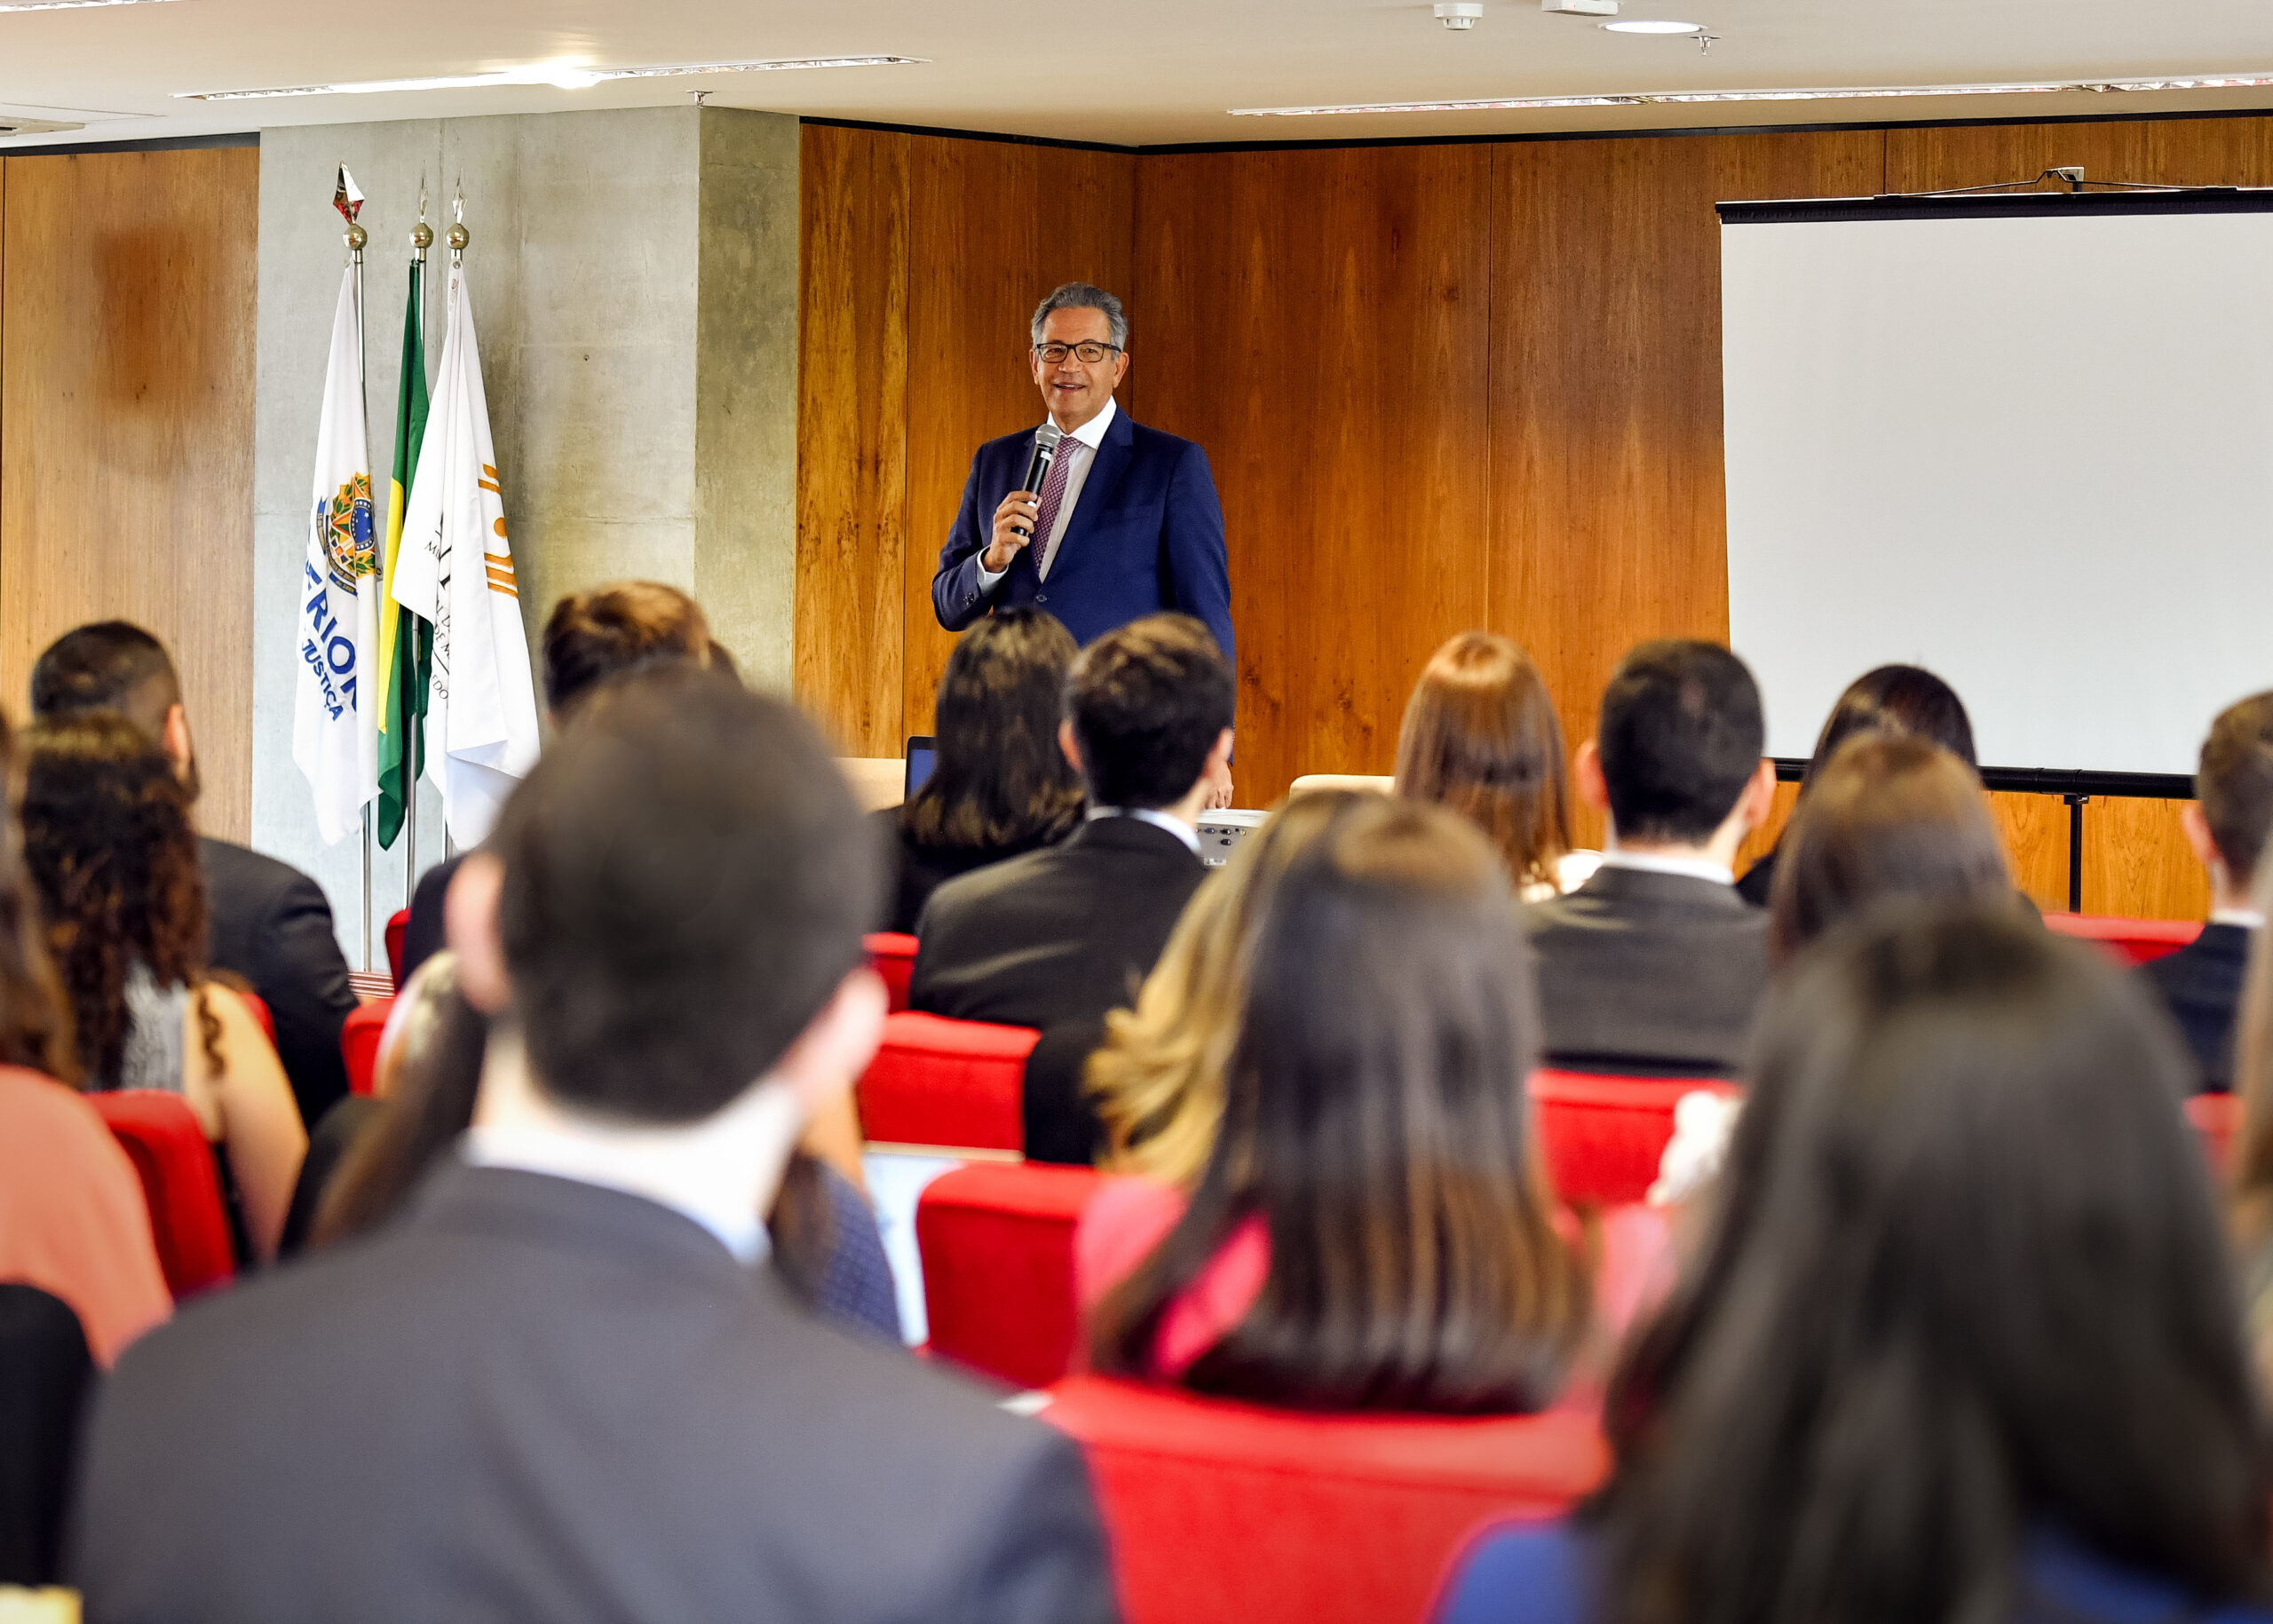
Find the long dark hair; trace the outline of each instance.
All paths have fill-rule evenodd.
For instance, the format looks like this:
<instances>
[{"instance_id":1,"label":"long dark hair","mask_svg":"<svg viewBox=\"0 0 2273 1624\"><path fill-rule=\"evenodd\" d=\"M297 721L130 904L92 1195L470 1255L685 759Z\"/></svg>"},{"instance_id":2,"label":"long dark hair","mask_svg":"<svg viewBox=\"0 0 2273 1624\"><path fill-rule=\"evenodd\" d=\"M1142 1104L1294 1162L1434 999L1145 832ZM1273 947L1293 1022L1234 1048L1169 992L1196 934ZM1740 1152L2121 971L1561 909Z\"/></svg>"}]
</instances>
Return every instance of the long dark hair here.
<instances>
[{"instance_id":1,"label":"long dark hair","mask_svg":"<svg viewBox=\"0 0 2273 1624\"><path fill-rule=\"evenodd\" d=\"M5 784L7 812L0 817L0 1064L38 1070L75 1087L82 1080L69 1006L48 946L40 906L25 861L20 827L13 809L20 803L24 777L14 738L4 715L0 715L0 783Z\"/></svg>"},{"instance_id":2,"label":"long dark hair","mask_svg":"<svg viewBox=\"0 0 2273 1624\"><path fill-rule=\"evenodd\" d=\"M1802 785L1802 796L1810 792L1814 781L1847 739L1865 731L1918 736L1942 746L1977 772L1976 747L1968 716L1960 698L1945 681L1925 669L1902 663L1872 669L1851 683L1836 701L1821 731Z\"/></svg>"},{"instance_id":3,"label":"long dark hair","mask_svg":"<svg viewBox=\"0 0 2273 1624\"><path fill-rule=\"evenodd\" d=\"M2201 1599L2267 1599L2268 1461L2206 1167L2179 1107L2191 1073L2166 1022L2114 969L2001 907L1944 910L1897 903L1826 939L1769 997L1755 1037L1751 1089L1699 1264L1627 1355L1605 1411L1618 1471L1589 1512L1602 1530L1604 1619L1625 1624L1855 1624L1897 1620L2000 1620L2013 1616L2025 1585L2017 1548L2032 1529L2055 1527L2108 1557L2170 1579Z\"/></svg>"},{"instance_id":4,"label":"long dark hair","mask_svg":"<svg viewBox=\"0 0 2273 1624\"><path fill-rule=\"evenodd\" d=\"M1358 796L1290 863L1263 916L1225 1080L1224 1122L1185 1215L1149 1260L1101 1304L1092 1337L1099 1369L1147 1375L1165 1312L1250 1217L1266 1224L1271 1264L1261 1294L1243 1319L1182 1374L1192 1388L1300 1406L1477 1412L1535 1410L1553 1398L1586 1326L1588 1292L1577 1259L1556 1232L1530 1135L1525 1080L1536 1051L1538 1024L1527 950L1501 857L1464 819L1434 805Z\"/></svg>"},{"instance_id":5,"label":"long dark hair","mask_svg":"<svg viewBox=\"0 0 2273 1624\"><path fill-rule=\"evenodd\" d=\"M79 1060L88 1078L109 1085L120 1075L129 1025L124 987L133 963L144 963L160 987L180 985L193 989L206 1059L217 1073L224 1069L218 1049L220 1029L202 991L207 919L204 888L186 792L165 754L138 728L117 712L94 711L44 718L26 733L28 764L22 817L26 860L44 904L49 941L72 1011Z\"/></svg>"},{"instance_id":6,"label":"long dark hair","mask_svg":"<svg viewBox=\"0 0 2273 1624\"><path fill-rule=\"evenodd\" d=\"M901 827L916 845L955 849L1019 849L1054 843L1072 828L1083 809L1081 781L1058 746L1057 732L1065 680L1079 650L1068 631L1044 611L1014 607L994 613L965 632L954 649L938 690L935 723L936 760L931 777L902 807Z\"/></svg>"},{"instance_id":7,"label":"long dark hair","mask_svg":"<svg viewBox=\"0 0 2273 1624\"><path fill-rule=\"evenodd\" d=\"M1563 733L1543 678L1520 646L1504 636L1473 630L1457 635L1436 652L1415 685L1402 720L1396 764L1396 791L1407 797L1448 806L1473 820L1501 852L1517 885L1556 885L1556 864L1571 849Z\"/></svg>"},{"instance_id":8,"label":"long dark hair","mask_svg":"<svg viewBox=\"0 0 2273 1624\"><path fill-rule=\"evenodd\" d=\"M1866 733L1849 737L1799 804L1781 842L1770 895L1770 955L1780 965L1840 920L1882 899L1897 896L1942 899L2017 900L2000 834L1975 772L1952 752L1922 737Z\"/></svg>"}]
</instances>

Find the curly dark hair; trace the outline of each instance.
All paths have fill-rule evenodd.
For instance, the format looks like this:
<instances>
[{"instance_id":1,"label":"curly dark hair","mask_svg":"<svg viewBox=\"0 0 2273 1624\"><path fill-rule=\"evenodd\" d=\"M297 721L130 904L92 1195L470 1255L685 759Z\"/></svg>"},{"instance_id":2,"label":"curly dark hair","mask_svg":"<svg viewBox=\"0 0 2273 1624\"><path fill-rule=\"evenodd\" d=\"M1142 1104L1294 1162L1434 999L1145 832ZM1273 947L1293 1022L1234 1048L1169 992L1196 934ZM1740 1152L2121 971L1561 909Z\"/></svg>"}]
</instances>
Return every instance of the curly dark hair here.
<instances>
[{"instance_id":1,"label":"curly dark hair","mask_svg":"<svg viewBox=\"0 0 2273 1624\"><path fill-rule=\"evenodd\" d=\"M128 1024L124 989L132 963L142 961L161 986L180 984L194 988L205 1056L215 1071L222 1070L218 1025L202 989L207 921L205 894L186 792L165 754L126 718L111 711L45 718L26 733L27 769L22 819L26 863L45 907L48 942L70 1005L80 1066L98 1086L115 1081L122 1068Z\"/></svg>"},{"instance_id":2,"label":"curly dark hair","mask_svg":"<svg viewBox=\"0 0 2273 1624\"><path fill-rule=\"evenodd\" d=\"M0 1064L34 1068L75 1088L82 1078L69 1006L49 950L39 900L28 878L20 828L14 817L0 817ZM20 801L22 774L13 734L4 715L0 717L0 781L4 781L11 807Z\"/></svg>"}]
</instances>

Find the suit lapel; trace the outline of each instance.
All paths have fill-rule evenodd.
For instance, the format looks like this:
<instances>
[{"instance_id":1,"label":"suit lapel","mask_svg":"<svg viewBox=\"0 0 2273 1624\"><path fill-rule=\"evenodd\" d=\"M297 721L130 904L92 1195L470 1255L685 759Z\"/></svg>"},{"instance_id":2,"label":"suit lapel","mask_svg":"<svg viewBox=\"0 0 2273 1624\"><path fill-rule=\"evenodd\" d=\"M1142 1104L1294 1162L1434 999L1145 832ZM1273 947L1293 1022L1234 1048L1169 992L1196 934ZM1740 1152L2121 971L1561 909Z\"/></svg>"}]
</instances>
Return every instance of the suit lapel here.
<instances>
[{"instance_id":1,"label":"suit lapel","mask_svg":"<svg viewBox=\"0 0 2273 1624\"><path fill-rule=\"evenodd\" d=\"M1059 562L1052 564L1052 576L1058 574L1061 566L1070 571L1079 570L1086 556L1080 543L1094 527L1095 516L1107 505L1129 463L1133 447L1133 425L1127 410L1116 407L1115 415L1084 480L1080 499L1058 543Z\"/></svg>"}]
</instances>

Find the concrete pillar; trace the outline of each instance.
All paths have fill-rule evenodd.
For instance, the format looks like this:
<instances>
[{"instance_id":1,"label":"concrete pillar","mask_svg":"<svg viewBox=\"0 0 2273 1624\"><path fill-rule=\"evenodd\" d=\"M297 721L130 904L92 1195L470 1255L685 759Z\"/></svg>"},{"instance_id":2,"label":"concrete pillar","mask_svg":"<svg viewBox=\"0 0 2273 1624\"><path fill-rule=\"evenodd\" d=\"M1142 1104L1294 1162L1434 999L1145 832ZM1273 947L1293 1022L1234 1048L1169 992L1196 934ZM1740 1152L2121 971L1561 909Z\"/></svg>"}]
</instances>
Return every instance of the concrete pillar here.
<instances>
[{"instance_id":1,"label":"concrete pillar","mask_svg":"<svg viewBox=\"0 0 2273 1624\"><path fill-rule=\"evenodd\" d=\"M562 593L628 575L663 580L695 593L748 680L786 691L790 668L794 564L798 195L796 120L744 110L684 107L286 128L262 132L256 418L256 627L252 844L312 871L326 886L352 965L361 962L360 855L352 841L326 851L317 839L306 786L290 760L294 601L329 318L345 251L329 200L336 165L345 162L365 194L367 371L374 466L382 492L392 459L408 242L423 177L438 241L428 259L428 360L440 353L447 255L439 240L460 186L473 240L464 257L532 656L547 613ZM372 933L406 899L410 883L401 844L376 859ZM441 857L441 819L429 791L420 818L422 870Z\"/></svg>"}]
</instances>

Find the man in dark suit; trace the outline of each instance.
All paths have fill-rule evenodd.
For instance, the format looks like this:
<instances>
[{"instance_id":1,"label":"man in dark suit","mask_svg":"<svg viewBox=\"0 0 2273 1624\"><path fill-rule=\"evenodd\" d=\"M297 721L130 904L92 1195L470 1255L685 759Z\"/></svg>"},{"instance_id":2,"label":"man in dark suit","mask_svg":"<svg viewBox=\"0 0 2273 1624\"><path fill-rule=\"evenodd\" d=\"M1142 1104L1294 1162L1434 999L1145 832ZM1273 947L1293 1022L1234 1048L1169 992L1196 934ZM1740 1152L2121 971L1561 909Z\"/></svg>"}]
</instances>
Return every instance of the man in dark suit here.
<instances>
[{"instance_id":1,"label":"man in dark suit","mask_svg":"<svg viewBox=\"0 0 2273 1624\"><path fill-rule=\"evenodd\" d=\"M2196 800L2184 807L2180 819L2188 841L2208 873L2212 892L2212 915L2195 942L2139 970L2168 1006L2198 1063L2204 1091L2228 1092L2234 1080L2234 1026L2253 941L2263 921L2253 894L2255 875L2273 823L2273 692L2239 701L2219 715L2200 751L2195 780Z\"/></svg>"},{"instance_id":2,"label":"man in dark suit","mask_svg":"<svg viewBox=\"0 0 2273 1624\"><path fill-rule=\"evenodd\" d=\"M960 631L995 606L1034 604L1052 614L1084 646L1135 618L1166 609L1189 614L1205 623L1227 662L1237 670L1222 511L1204 451L1192 442L1133 423L1113 397L1129 367L1128 325L1119 299L1087 283L1067 283L1046 297L1032 319L1030 361L1051 422L1065 435L1038 493L1021 489L1038 431L1029 429L987 442L975 455L958 514L931 585L939 625Z\"/></svg>"},{"instance_id":3,"label":"man in dark suit","mask_svg":"<svg viewBox=\"0 0 2273 1624\"><path fill-rule=\"evenodd\" d=\"M873 842L818 733L790 709L684 666L631 677L590 704L513 794L489 843L463 864L447 907L462 992L494 1022L472 1129L395 1222L367 1239L193 1305L123 1358L91 1417L67 1569L91 1620L251 1624L463 1619L578 1620L1101 1621L1115 1616L1105 1544L1076 1446L897 1349L838 1334L794 1306L766 1261L764 1215L807 1113L841 1095L875 1049L886 999L860 948L881 886Z\"/></svg>"},{"instance_id":4,"label":"man in dark suit","mask_svg":"<svg viewBox=\"0 0 2273 1624\"><path fill-rule=\"evenodd\" d=\"M313 879L286 863L230 842L200 836L209 921L208 967L241 976L266 1004L275 1026L277 1050L305 1123L312 1127L349 1090L339 1037L345 1018L358 1006L326 898ZM201 788L196 755L176 671L163 646L152 635L125 622L85 625L62 636L39 657L31 677L31 709L36 718L98 709L121 712L165 750L193 801Z\"/></svg>"},{"instance_id":5,"label":"man in dark suit","mask_svg":"<svg viewBox=\"0 0 2273 1624\"><path fill-rule=\"evenodd\" d=\"M1044 1034L1027 1063L1025 1090L1026 1153L1030 1160L1089 1163L1098 1147L1098 1121L1079 1086L1081 1064L1102 1039L1105 1013L1130 1004L1206 869L1200 857L1196 820L1227 780L1233 695L1232 672L1203 625L1187 616L1161 614L1136 621L1102 638L1081 654L1068 677L1060 743L1085 780L1089 820L1065 842L948 880L934 891L918 922L919 949L910 976L911 1007L946 1017L1040 1028Z\"/></svg>"},{"instance_id":6,"label":"man in dark suit","mask_svg":"<svg viewBox=\"0 0 2273 1624\"><path fill-rule=\"evenodd\" d=\"M1731 861L1745 836L1768 816L1775 785L1773 764L1763 758L1764 728L1760 694L1749 670L1730 651L1707 642L1669 640L1640 645L1623 660L1603 697L1597 734L1577 752L1573 773L1582 799L1608 815L1610 833L1602 867L1573 893L1528 907L1525 918L1537 959L1548 1063L1597 1073L1655 1075L1724 1075L1738 1063L1754 1007L1767 981L1766 915L1746 903L1734 891Z\"/></svg>"}]
</instances>

